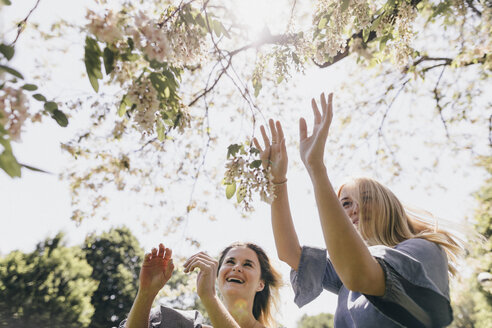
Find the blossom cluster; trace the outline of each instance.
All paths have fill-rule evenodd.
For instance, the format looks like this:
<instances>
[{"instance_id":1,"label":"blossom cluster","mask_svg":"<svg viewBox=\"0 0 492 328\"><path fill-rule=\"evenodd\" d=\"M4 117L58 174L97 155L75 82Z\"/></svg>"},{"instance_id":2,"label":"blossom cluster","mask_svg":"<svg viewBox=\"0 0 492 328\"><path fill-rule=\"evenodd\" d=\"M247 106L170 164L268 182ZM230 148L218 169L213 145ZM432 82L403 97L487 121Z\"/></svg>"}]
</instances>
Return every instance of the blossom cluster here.
<instances>
[{"instance_id":1,"label":"blossom cluster","mask_svg":"<svg viewBox=\"0 0 492 328\"><path fill-rule=\"evenodd\" d=\"M224 184L227 186L236 186L236 195L238 202L243 204L243 208L247 211L253 210L252 205L252 196L254 192L259 193L261 200L271 205L275 197L274 192L274 185L272 181L273 178L269 169L263 168L260 161L250 154L254 153L254 148L251 148L249 152L238 152L227 161L226 165L226 171L224 177Z\"/></svg>"},{"instance_id":2,"label":"blossom cluster","mask_svg":"<svg viewBox=\"0 0 492 328\"><path fill-rule=\"evenodd\" d=\"M122 48L125 41L128 37L131 37L136 47L150 60L155 60L162 63L167 62L174 66L194 65L199 63L203 60L205 53L205 34L199 25L195 24L186 24L182 22L178 22L176 18L169 21L164 24L158 20L150 17L145 13L141 11L132 17L126 16L121 12L115 13L111 10L106 10L105 14L98 14L92 11L88 11L87 18L89 21L87 27L90 33L97 37L98 40L116 48Z\"/></svg>"},{"instance_id":3,"label":"blossom cluster","mask_svg":"<svg viewBox=\"0 0 492 328\"><path fill-rule=\"evenodd\" d=\"M18 141L20 140L22 126L24 122L28 117L28 99L22 90L6 86L0 90L0 123L7 131L11 140Z\"/></svg>"},{"instance_id":4,"label":"blossom cluster","mask_svg":"<svg viewBox=\"0 0 492 328\"><path fill-rule=\"evenodd\" d=\"M321 19L329 20L326 24L324 37L318 40L317 45L317 50L315 57L317 62L322 63L326 61L326 56L333 57L344 50L347 46L347 39L346 30L352 25L356 30L361 30L367 27L371 22L371 18L372 8L367 0L352 0L347 8L342 7L342 1L334 0L320 0L317 4L317 10L316 17L322 17Z\"/></svg>"},{"instance_id":5,"label":"blossom cluster","mask_svg":"<svg viewBox=\"0 0 492 328\"><path fill-rule=\"evenodd\" d=\"M127 98L129 102L136 106L133 116L134 121L137 123L137 129L142 132L153 133L156 120L160 115L159 111L160 103L157 92L149 79L144 78L136 81L128 88Z\"/></svg>"},{"instance_id":6,"label":"blossom cluster","mask_svg":"<svg viewBox=\"0 0 492 328\"><path fill-rule=\"evenodd\" d=\"M174 66L194 65L199 63L203 60L205 52L203 33L200 26L193 24L179 24L173 21L163 24L156 20L148 17L145 13L139 12L134 18L134 27L130 27L126 30L133 38L136 46L152 60L156 60L160 62L169 62Z\"/></svg>"},{"instance_id":7,"label":"blossom cluster","mask_svg":"<svg viewBox=\"0 0 492 328\"><path fill-rule=\"evenodd\" d=\"M413 31L412 24L417 16L417 11L412 5L403 0L399 8L395 23L395 36L394 40L388 43L387 49L390 53L393 60L398 67L402 67L406 66L413 52L413 50L410 45L413 38Z\"/></svg>"}]
</instances>

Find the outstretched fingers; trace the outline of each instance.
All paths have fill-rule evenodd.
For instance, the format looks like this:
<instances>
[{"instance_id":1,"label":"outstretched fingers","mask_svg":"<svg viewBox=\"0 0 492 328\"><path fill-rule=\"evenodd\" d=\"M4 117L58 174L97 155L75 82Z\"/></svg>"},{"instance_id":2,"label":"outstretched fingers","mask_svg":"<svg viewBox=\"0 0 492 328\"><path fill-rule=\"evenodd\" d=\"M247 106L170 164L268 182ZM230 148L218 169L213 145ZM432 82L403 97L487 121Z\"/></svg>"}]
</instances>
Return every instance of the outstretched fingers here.
<instances>
[{"instance_id":1,"label":"outstretched fingers","mask_svg":"<svg viewBox=\"0 0 492 328\"><path fill-rule=\"evenodd\" d=\"M270 141L266 133L266 131L263 125L261 127L260 125L260 130L262 135L265 146L265 149L269 147L270 145Z\"/></svg>"},{"instance_id":2,"label":"outstretched fingers","mask_svg":"<svg viewBox=\"0 0 492 328\"><path fill-rule=\"evenodd\" d=\"M322 118L319 110L315 99L313 97L312 102L312 106L314 117L314 122L315 124L319 124L320 123Z\"/></svg>"},{"instance_id":3,"label":"outstretched fingers","mask_svg":"<svg viewBox=\"0 0 492 328\"><path fill-rule=\"evenodd\" d=\"M300 141L302 141L307 138L307 126L306 122L304 118L300 118L299 123L299 129Z\"/></svg>"},{"instance_id":4,"label":"outstretched fingers","mask_svg":"<svg viewBox=\"0 0 492 328\"><path fill-rule=\"evenodd\" d=\"M273 119L270 119L269 121L269 125L272 136L272 144L276 144L279 141L275 125Z\"/></svg>"}]
</instances>

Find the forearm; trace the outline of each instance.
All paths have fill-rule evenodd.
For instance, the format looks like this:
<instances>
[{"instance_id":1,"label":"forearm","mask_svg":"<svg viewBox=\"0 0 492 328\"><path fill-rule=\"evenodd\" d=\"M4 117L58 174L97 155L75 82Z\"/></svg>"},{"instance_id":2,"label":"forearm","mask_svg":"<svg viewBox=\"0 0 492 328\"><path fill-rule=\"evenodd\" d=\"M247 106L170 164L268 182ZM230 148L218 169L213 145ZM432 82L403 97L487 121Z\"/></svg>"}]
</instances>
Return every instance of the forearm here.
<instances>
[{"instance_id":1,"label":"forearm","mask_svg":"<svg viewBox=\"0 0 492 328\"><path fill-rule=\"evenodd\" d=\"M280 260L286 263L295 270L297 270L301 255L301 247L296 233L291 214L288 196L287 184L285 183L280 185L275 186L276 197L272 203L271 208L272 227L277 251Z\"/></svg>"},{"instance_id":2,"label":"forearm","mask_svg":"<svg viewBox=\"0 0 492 328\"><path fill-rule=\"evenodd\" d=\"M216 296L209 298L201 298L203 305L204 305L210 319L213 327L230 328L240 328L239 324L235 320L222 303Z\"/></svg>"},{"instance_id":3,"label":"forearm","mask_svg":"<svg viewBox=\"0 0 492 328\"><path fill-rule=\"evenodd\" d=\"M143 293L144 292L139 291L135 299L129 314L126 324L125 328L149 328L149 316L153 301L156 295Z\"/></svg>"},{"instance_id":4,"label":"forearm","mask_svg":"<svg viewBox=\"0 0 492 328\"><path fill-rule=\"evenodd\" d=\"M345 286L349 289L372 294L377 294L381 292L381 282L383 282L383 293L384 291L384 276L380 266L370 253L366 245L358 233L342 207L328 177L324 165L308 168L313 185L319 214L324 238L327 249L335 269Z\"/></svg>"}]
</instances>

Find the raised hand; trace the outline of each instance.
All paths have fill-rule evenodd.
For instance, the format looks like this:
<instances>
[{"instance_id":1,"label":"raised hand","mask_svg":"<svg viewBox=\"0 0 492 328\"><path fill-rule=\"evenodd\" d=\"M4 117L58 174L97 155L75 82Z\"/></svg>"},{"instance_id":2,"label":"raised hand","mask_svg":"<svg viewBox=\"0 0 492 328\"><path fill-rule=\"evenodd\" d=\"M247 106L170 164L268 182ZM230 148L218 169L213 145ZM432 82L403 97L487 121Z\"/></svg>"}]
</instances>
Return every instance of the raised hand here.
<instances>
[{"instance_id":1,"label":"raised hand","mask_svg":"<svg viewBox=\"0 0 492 328\"><path fill-rule=\"evenodd\" d=\"M333 93L330 93L327 100L323 92L320 96L320 101L322 109L322 114L320 114L317 104L314 98L312 100L312 106L314 117L314 121L313 132L311 136L307 136L307 127L305 119L301 118L299 122L300 146L300 153L302 161L308 170L324 165L323 161L324 151L330 125L331 125L333 114L332 105Z\"/></svg>"},{"instance_id":2,"label":"raised hand","mask_svg":"<svg viewBox=\"0 0 492 328\"><path fill-rule=\"evenodd\" d=\"M185 273L193 271L195 268L199 268L200 272L198 273L197 280L197 292L199 296L202 300L214 298L216 295L215 286L215 282L217 275L218 261L211 257L207 254L203 252L199 252L188 259L184 264L184 271Z\"/></svg>"},{"instance_id":3,"label":"raised hand","mask_svg":"<svg viewBox=\"0 0 492 328\"><path fill-rule=\"evenodd\" d=\"M263 150L256 138L253 139L254 146L260 151L260 157L264 168L271 167L271 175L272 173L274 183L281 183L286 181L286 176L288 164L288 158L285 145L285 140L281 124L278 120L275 124L271 118L269 121L269 125L272 136L272 141L271 145L263 124L260 128L265 146Z\"/></svg>"},{"instance_id":4,"label":"raised hand","mask_svg":"<svg viewBox=\"0 0 492 328\"><path fill-rule=\"evenodd\" d=\"M140 273L139 281L140 280L139 292L144 292L155 296L170 278L172 274L174 267L172 260L172 249L166 248L161 242L158 249L153 248L151 252L146 254L144 260Z\"/></svg>"}]
</instances>

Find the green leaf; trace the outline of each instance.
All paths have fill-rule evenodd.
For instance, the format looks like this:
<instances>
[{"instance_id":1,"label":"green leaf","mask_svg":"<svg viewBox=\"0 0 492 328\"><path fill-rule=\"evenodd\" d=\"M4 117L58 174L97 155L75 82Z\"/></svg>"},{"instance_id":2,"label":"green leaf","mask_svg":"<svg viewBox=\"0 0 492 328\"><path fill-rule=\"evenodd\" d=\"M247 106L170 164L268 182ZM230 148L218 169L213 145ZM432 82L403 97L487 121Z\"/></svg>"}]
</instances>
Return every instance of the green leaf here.
<instances>
[{"instance_id":1,"label":"green leaf","mask_svg":"<svg viewBox=\"0 0 492 328\"><path fill-rule=\"evenodd\" d=\"M99 88L98 79L102 79L101 64L101 51L96 40L90 37L86 37L85 53L84 58L85 65L89 80L93 88L97 93Z\"/></svg>"},{"instance_id":2,"label":"green leaf","mask_svg":"<svg viewBox=\"0 0 492 328\"><path fill-rule=\"evenodd\" d=\"M159 121L158 119L156 129L158 140L161 142L165 140L166 136L166 130L165 126L160 119Z\"/></svg>"},{"instance_id":3,"label":"green leaf","mask_svg":"<svg viewBox=\"0 0 492 328\"><path fill-rule=\"evenodd\" d=\"M34 94L33 97L35 99L39 101L41 101L46 102L47 100L42 94L36 93L38 94Z\"/></svg>"},{"instance_id":4,"label":"green leaf","mask_svg":"<svg viewBox=\"0 0 492 328\"><path fill-rule=\"evenodd\" d=\"M222 33L222 24L218 21L211 20L211 28L217 36L218 37L220 37Z\"/></svg>"},{"instance_id":5,"label":"green leaf","mask_svg":"<svg viewBox=\"0 0 492 328\"><path fill-rule=\"evenodd\" d=\"M227 158L229 158L231 156L235 156L237 152L241 149L241 146L238 144L232 144L228 146Z\"/></svg>"},{"instance_id":6,"label":"green leaf","mask_svg":"<svg viewBox=\"0 0 492 328\"><path fill-rule=\"evenodd\" d=\"M51 113L58 109L58 105L55 102L51 101L49 102L45 102L44 107L45 110Z\"/></svg>"},{"instance_id":7,"label":"green leaf","mask_svg":"<svg viewBox=\"0 0 492 328\"><path fill-rule=\"evenodd\" d=\"M118 115L121 117L126 113L128 105L129 105L127 101L127 95L123 96L123 97L118 109Z\"/></svg>"},{"instance_id":8,"label":"green leaf","mask_svg":"<svg viewBox=\"0 0 492 328\"><path fill-rule=\"evenodd\" d=\"M235 193L236 191L236 182L234 181L233 183L226 186L226 197L227 199L231 199Z\"/></svg>"},{"instance_id":9,"label":"green leaf","mask_svg":"<svg viewBox=\"0 0 492 328\"><path fill-rule=\"evenodd\" d=\"M326 25L328 21L329 20L325 17L322 17L319 22L318 25L318 29L323 29Z\"/></svg>"},{"instance_id":10,"label":"green leaf","mask_svg":"<svg viewBox=\"0 0 492 328\"><path fill-rule=\"evenodd\" d=\"M367 42L368 39L371 31L371 30L367 28L363 30L363 41L366 42Z\"/></svg>"},{"instance_id":11,"label":"green leaf","mask_svg":"<svg viewBox=\"0 0 492 328\"><path fill-rule=\"evenodd\" d=\"M114 67L115 55L113 51L111 51L107 46L104 50L103 55L104 64L106 75L108 75L113 71Z\"/></svg>"},{"instance_id":12,"label":"green leaf","mask_svg":"<svg viewBox=\"0 0 492 328\"><path fill-rule=\"evenodd\" d=\"M243 192L240 192L246 189L246 187L242 185L238 188L238 189L236 193L237 203L241 203L244 200L245 196Z\"/></svg>"},{"instance_id":13,"label":"green leaf","mask_svg":"<svg viewBox=\"0 0 492 328\"><path fill-rule=\"evenodd\" d=\"M276 80L277 84L280 84L284 79L284 77L285 76L281 75L277 77L277 82Z\"/></svg>"},{"instance_id":14,"label":"green leaf","mask_svg":"<svg viewBox=\"0 0 492 328\"><path fill-rule=\"evenodd\" d=\"M0 90L4 88L3 87L5 86L5 83L2 83L0 86Z\"/></svg>"},{"instance_id":15,"label":"green leaf","mask_svg":"<svg viewBox=\"0 0 492 328\"><path fill-rule=\"evenodd\" d=\"M2 65L0 65L0 70L4 70L4 71L21 79L25 79L24 78L21 73L9 67Z\"/></svg>"},{"instance_id":16,"label":"green leaf","mask_svg":"<svg viewBox=\"0 0 492 328\"><path fill-rule=\"evenodd\" d=\"M255 81L255 83L253 83L254 91L254 96L257 97L258 97L259 94L262 88L262 86L261 81Z\"/></svg>"},{"instance_id":17,"label":"green leaf","mask_svg":"<svg viewBox=\"0 0 492 328\"><path fill-rule=\"evenodd\" d=\"M348 9L350 2L350 0L342 0L341 7L340 7L342 12L344 12Z\"/></svg>"},{"instance_id":18,"label":"green leaf","mask_svg":"<svg viewBox=\"0 0 492 328\"><path fill-rule=\"evenodd\" d=\"M14 156L11 150L10 146L10 142L2 138L0 138L1 142L3 140L2 145L4 145L4 150L0 155L0 168L4 170L10 177L20 177L21 175L21 167ZM8 147L5 147L7 145L4 143L8 143Z\"/></svg>"},{"instance_id":19,"label":"green leaf","mask_svg":"<svg viewBox=\"0 0 492 328\"><path fill-rule=\"evenodd\" d=\"M225 27L220 21L219 23L221 27L221 30L224 35L226 38L231 39L231 37L229 33Z\"/></svg>"},{"instance_id":20,"label":"green leaf","mask_svg":"<svg viewBox=\"0 0 492 328\"><path fill-rule=\"evenodd\" d=\"M14 47L10 46L7 45L2 43L1 45L0 43L0 53L1 53L5 56L7 60L10 60L13 56L15 52Z\"/></svg>"},{"instance_id":21,"label":"green leaf","mask_svg":"<svg viewBox=\"0 0 492 328\"><path fill-rule=\"evenodd\" d=\"M10 0L0 0L4 5L11 5L11 4Z\"/></svg>"},{"instance_id":22,"label":"green leaf","mask_svg":"<svg viewBox=\"0 0 492 328\"><path fill-rule=\"evenodd\" d=\"M393 38L392 34L388 34L384 36L383 36L380 41L379 44L379 50L382 51L386 46L387 41Z\"/></svg>"},{"instance_id":23,"label":"green leaf","mask_svg":"<svg viewBox=\"0 0 492 328\"><path fill-rule=\"evenodd\" d=\"M38 87L36 85L32 84L26 84L22 86L22 89L29 91L34 91L38 89Z\"/></svg>"},{"instance_id":24,"label":"green leaf","mask_svg":"<svg viewBox=\"0 0 492 328\"><path fill-rule=\"evenodd\" d=\"M250 163L250 168L257 168L261 167L262 163L262 160L256 160Z\"/></svg>"},{"instance_id":25,"label":"green leaf","mask_svg":"<svg viewBox=\"0 0 492 328\"><path fill-rule=\"evenodd\" d=\"M55 109L51 114L52 118L62 127L66 127L68 124L68 119L65 114L61 111L57 109Z\"/></svg>"},{"instance_id":26,"label":"green leaf","mask_svg":"<svg viewBox=\"0 0 492 328\"><path fill-rule=\"evenodd\" d=\"M149 78L153 86L156 90L158 93L160 98L163 99L167 99L169 96L170 92L166 77L162 74L153 72L155 73L150 74ZM166 89L168 89L167 93L167 97L166 94Z\"/></svg>"},{"instance_id":27,"label":"green leaf","mask_svg":"<svg viewBox=\"0 0 492 328\"><path fill-rule=\"evenodd\" d=\"M18 164L22 167L23 167L32 171L39 172L43 173L52 174L52 173L35 167L28 165L20 163Z\"/></svg>"}]
</instances>

